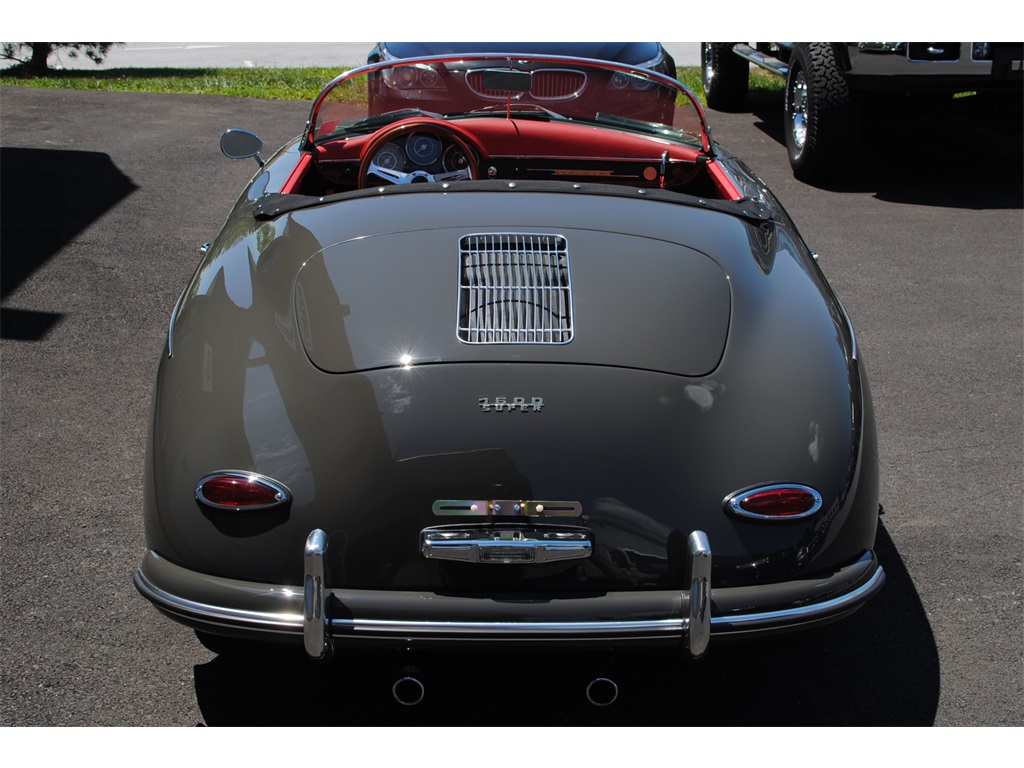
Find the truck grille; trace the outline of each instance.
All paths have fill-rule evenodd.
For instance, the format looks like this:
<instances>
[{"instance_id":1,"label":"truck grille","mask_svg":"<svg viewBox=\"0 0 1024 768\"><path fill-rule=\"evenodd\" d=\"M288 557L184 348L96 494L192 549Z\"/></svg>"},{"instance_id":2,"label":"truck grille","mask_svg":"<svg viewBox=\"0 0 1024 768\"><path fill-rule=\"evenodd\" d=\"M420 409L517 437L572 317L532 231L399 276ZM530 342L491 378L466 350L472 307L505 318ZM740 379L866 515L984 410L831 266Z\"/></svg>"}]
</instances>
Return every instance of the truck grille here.
<instances>
[{"instance_id":1,"label":"truck grille","mask_svg":"<svg viewBox=\"0 0 1024 768\"><path fill-rule=\"evenodd\" d=\"M573 339L572 302L566 238L556 235L502 233L466 235L460 239L460 281L458 319L458 339L467 344L565 344Z\"/></svg>"}]
</instances>

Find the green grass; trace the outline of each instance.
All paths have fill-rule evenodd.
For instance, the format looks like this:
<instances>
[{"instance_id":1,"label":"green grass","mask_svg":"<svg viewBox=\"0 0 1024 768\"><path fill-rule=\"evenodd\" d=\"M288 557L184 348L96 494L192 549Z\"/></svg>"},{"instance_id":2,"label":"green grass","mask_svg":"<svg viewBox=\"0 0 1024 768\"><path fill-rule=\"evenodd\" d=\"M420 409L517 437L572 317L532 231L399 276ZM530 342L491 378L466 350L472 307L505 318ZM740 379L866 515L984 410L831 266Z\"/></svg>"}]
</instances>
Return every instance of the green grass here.
<instances>
[{"instance_id":1,"label":"green grass","mask_svg":"<svg viewBox=\"0 0 1024 768\"><path fill-rule=\"evenodd\" d=\"M9 70L0 72L0 85L10 85L57 89L208 95L224 95L267 99L312 101L324 85L340 73L341 69L319 68L274 69L268 68L166 69L124 68L103 70L66 70L54 71L44 76L11 75Z\"/></svg>"},{"instance_id":2,"label":"green grass","mask_svg":"<svg viewBox=\"0 0 1024 768\"><path fill-rule=\"evenodd\" d=\"M784 99L785 81L780 77L756 68L752 68L750 78L746 106L752 109L760 106L773 105L781 108ZM703 88L700 94L703 98Z\"/></svg>"},{"instance_id":3,"label":"green grass","mask_svg":"<svg viewBox=\"0 0 1024 768\"><path fill-rule=\"evenodd\" d=\"M43 77L29 76L8 70L0 70L0 85L59 89L233 96L280 100L312 101L324 85L343 70L327 68L293 68L159 69L123 68L102 70L56 70ZM782 100L783 80L755 70L751 78L748 105L753 106ZM677 77L704 101L699 67L684 67L677 70Z\"/></svg>"}]
</instances>

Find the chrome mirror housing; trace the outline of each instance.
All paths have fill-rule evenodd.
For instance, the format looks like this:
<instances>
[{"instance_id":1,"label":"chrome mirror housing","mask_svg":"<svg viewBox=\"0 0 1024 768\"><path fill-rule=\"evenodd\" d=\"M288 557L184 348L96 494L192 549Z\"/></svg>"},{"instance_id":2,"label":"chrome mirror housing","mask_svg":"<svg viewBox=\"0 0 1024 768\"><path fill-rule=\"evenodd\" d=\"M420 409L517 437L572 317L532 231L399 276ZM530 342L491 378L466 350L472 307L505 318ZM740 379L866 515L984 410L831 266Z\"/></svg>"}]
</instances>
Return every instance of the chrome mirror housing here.
<instances>
[{"instance_id":1,"label":"chrome mirror housing","mask_svg":"<svg viewBox=\"0 0 1024 768\"><path fill-rule=\"evenodd\" d=\"M260 155L263 145L263 141L258 135L243 129L228 129L222 136L220 142L220 149L225 156L232 159L243 159L251 157L255 157L260 166L264 166L265 162Z\"/></svg>"}]
</instances>

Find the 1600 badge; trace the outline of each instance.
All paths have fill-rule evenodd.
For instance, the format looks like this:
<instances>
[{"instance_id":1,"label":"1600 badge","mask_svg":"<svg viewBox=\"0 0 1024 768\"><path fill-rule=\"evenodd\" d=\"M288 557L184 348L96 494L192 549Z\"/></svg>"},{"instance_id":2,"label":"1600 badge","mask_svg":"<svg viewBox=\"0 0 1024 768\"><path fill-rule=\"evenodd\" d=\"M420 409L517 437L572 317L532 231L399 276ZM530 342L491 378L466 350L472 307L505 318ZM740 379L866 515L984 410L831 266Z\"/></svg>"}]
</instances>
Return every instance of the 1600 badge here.
<instances>
[{"instance_id":1,"label":"1600 badge","mask_svg":"<svg viewBox=\"0 0 1024 768\"><path fill-rule=\"evenodd\" d=\"M528 399L524 397L517 397L509 398L500 396L494 398L493 402L487 397L480 397L478 403L483 412L513 412L518 411L523 413L532 412L539 413L545 404L543 398L537 397L532 397Z\"/></svg>"}]
</instances>

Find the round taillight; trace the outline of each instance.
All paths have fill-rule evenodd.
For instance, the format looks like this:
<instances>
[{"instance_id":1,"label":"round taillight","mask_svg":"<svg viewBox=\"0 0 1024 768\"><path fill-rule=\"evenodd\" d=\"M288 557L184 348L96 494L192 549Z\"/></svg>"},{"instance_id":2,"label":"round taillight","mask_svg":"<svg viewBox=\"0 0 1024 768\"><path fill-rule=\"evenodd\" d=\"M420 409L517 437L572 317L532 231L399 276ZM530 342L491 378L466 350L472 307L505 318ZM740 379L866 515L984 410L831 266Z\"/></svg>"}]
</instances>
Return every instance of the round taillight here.
<instances>
[{"instance_id":1,"label":"round taillight","mask_svg":"<svg viewBox=\"0 0 1024 768\"><path fill-rule=\"evenodd\" d=\"M736 493L727 498L725 502L726 509L735 514L745 517L766 520L788 520L804 518L812 515L820 509L822 502L821 494L808 486L792 484L778 484L780 485L763 486Z\"/></svg>"},{"instance_id":2,"label":"round taillight","mask_svg":"<svg viewBox=\"0 0 1024 768\"><path fill-rule=\"evenodd\" d=\"M266 477L250 473L227 471L208 475L201 480L195 490L196 499L202 504L219 510L238 511L255 511L264 510L285 504L291 497L284 486Z\"/></svg>"}]
</instances>

